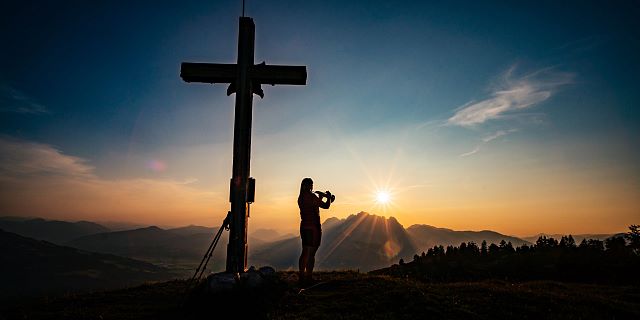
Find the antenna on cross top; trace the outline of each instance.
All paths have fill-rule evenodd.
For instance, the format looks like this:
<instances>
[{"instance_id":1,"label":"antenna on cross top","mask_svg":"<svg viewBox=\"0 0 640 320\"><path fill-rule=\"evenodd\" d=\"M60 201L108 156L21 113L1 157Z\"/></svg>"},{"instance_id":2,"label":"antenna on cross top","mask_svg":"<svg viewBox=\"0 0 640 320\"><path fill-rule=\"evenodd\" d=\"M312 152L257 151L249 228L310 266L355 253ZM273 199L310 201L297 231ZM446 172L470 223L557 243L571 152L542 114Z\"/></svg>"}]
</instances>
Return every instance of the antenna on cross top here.
<instances>
[{"instance_id":1,"label":"antenna on cross top","mask_svg":"<svg viewBox=\"0 0 640 320\"><path fill-rule=\"evenodd\" d=\"M245 0L242 0L242 17L245 17Z\"/></svg>"}]
</instances>

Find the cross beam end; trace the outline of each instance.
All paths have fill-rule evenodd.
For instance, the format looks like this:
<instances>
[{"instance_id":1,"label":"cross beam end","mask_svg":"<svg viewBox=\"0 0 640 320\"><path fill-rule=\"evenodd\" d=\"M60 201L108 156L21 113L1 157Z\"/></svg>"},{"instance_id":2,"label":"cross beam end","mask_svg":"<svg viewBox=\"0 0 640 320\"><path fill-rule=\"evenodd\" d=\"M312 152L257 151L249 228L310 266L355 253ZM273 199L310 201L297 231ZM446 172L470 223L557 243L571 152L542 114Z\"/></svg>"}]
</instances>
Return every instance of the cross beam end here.
<instances>
[{"instance_id":1,"label":"cross beam end","mask_svg":"<svg viewBox=\"0 0 640 320\"><path fill-rule=\"evenodd\" d=\"M182 62L180 76L186 82L215 83L230 83L236 80L237 74L237 64L198 63Z\"/></svg>"},{"instance_id":2,"label":"cross beam end","mask_svg":"<svg viewBox=\"0 0 640 320\"><path fill-rule=\"evenodd\" d=\"M307 74L305 66L272 65L267 65L263 63L262 64L258 64L251 67L251 79L256 82L261 84L280 85L306 85Z\"/></svg>"}]
</instances>

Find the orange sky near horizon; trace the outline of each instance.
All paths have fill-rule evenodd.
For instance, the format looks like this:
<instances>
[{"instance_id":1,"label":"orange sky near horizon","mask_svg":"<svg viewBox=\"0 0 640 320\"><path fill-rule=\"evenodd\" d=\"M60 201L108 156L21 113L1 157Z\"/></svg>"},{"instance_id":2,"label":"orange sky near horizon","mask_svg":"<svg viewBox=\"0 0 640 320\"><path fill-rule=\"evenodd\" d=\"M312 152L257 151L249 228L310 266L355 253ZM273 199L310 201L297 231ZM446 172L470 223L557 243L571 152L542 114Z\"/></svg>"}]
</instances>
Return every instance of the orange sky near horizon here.
<instances>
[{"instance_id":1,"label":"orange sky near horizon","mask_svg":"<svg viewBox=\"0 0 640 320\"><path fill-rule=\"evenodd\" d=\"M610 181L601 178L602 174L583 174L564 166L521 165L519 170L503 166L491 166L492 156L472 162L447 163L448 171L438 167L444 164L433 163L430 170L415 171L412 159L401 155L386 163L373 157L364 161L337 162L309 168L292 158L292 164L267 163L269 157L258 151L253 175L258 178L256 203L251 207L250 229L269 228L285 233L295 233L299 219L296 201L300 177L312 176L317 190L331 190L338 198L331 208L321 212L322 219L333 217L343 218L361 211L395 218L406 227L415 224L425 224L457 230L491 230L510 235L525 236L540 233L609 233L624 232L630 224L639 224L638 210L640 205L632 179L624 179L616 172L606 173ZM0 196L2 215L43 217L49 219L129 222L146 225L170 226L197 225L215 226L220 223L229 207L226 183L200 186L197 179L180 181L154 178L106 179L97 175L94 168L81 158L68 155L48 145L3 139L0 144L5 149L14 150L14 161L4 163L0 184L6 186ZM392 198L388 206L376 203L375 195L378 190L388 190ZM225 168L219 170L223 183L225 172Z\"/></svg>"}]
</instances>

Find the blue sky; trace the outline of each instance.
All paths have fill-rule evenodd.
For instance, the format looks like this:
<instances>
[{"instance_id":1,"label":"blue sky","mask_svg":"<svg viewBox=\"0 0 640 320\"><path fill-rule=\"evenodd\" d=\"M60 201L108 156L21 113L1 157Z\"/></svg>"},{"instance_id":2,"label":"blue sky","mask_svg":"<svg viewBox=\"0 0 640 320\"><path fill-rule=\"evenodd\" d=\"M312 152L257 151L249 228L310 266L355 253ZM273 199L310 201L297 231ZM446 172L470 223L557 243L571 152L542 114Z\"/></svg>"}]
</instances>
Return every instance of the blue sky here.
<instances>
[{"instance_id":1,"label":"blue sky","mask_svg":"<svg viewBox=\"0 0 640 320\"><path fill-rule=\"evenodd\" d=\"M387 2L303 1L247 1L247 13L256 23L256 63L307 65L308 86L265 87L265 99L254 98L253 172L264 201L256 203L256 213L277 211L275 221L295 225L296 205L284 205L294 197L300 179L307 175L341 195L345 202L328 215L344 216L362 210L398 217L404 224L423 223L460 228L497 228L508 232L563 231L589 207L583 230L618 231L640 219L640 186L638 56L640 46L639 5L633 2L575 2L539 1L526 3L426 1ZM11 197L22 201L39 197L33 184L78 170L95 184L134 181L169 183L191 188L185 194L211 191L210 198L200 199L204 206L182 213L164 210L158 221L167 224L210 223L211 211L226 212L226 185L230 175L233 99L225 95L226 85L185 84L178 76L181 61L233 63L236 58L237 24L241 1L136 2L132 4L72 1L53 2L11 1L1 4L0 136L3 141L3 190L23 190ZM89 208L70 206L62 214L55 199L42 200L42 206L20 204L6 196L1 214L50 216L56 218L133 220L148 223L154 207L131 211L129 203L110 208L122 214L91 214ZM376 208L367 196L375 188L385 188L397 194L393 208ZM40 154L53 155L50 164L36 160L28 173L14 163ZM477 218L495 210L501 212L489 219ZM271 219L256 217L257 222L269 226ZM504 190L529 190L506 196ZM546 183L564 186L550 191ZM187 198L175 198L176 209Z\"/></svg>"}]
</instances>

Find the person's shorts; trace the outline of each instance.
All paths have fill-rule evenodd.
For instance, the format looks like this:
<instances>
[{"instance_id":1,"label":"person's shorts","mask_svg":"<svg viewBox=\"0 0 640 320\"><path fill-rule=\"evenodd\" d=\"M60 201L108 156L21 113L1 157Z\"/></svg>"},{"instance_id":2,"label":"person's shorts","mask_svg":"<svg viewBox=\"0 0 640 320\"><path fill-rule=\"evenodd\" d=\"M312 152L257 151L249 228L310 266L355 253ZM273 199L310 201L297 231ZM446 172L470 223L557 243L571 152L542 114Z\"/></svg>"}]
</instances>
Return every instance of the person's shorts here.
<instances>
[{"instance_id":1,"label":"person's shorts","mask_svg":"<svg viewBox=\"0 0 640 320\"><path fill-rule=\"evenodd\" d=\"M300 232L302 240L302 245L312 247L320 247L322 233L320 227L301 227Z\"/></svg>"}]
</instances>

